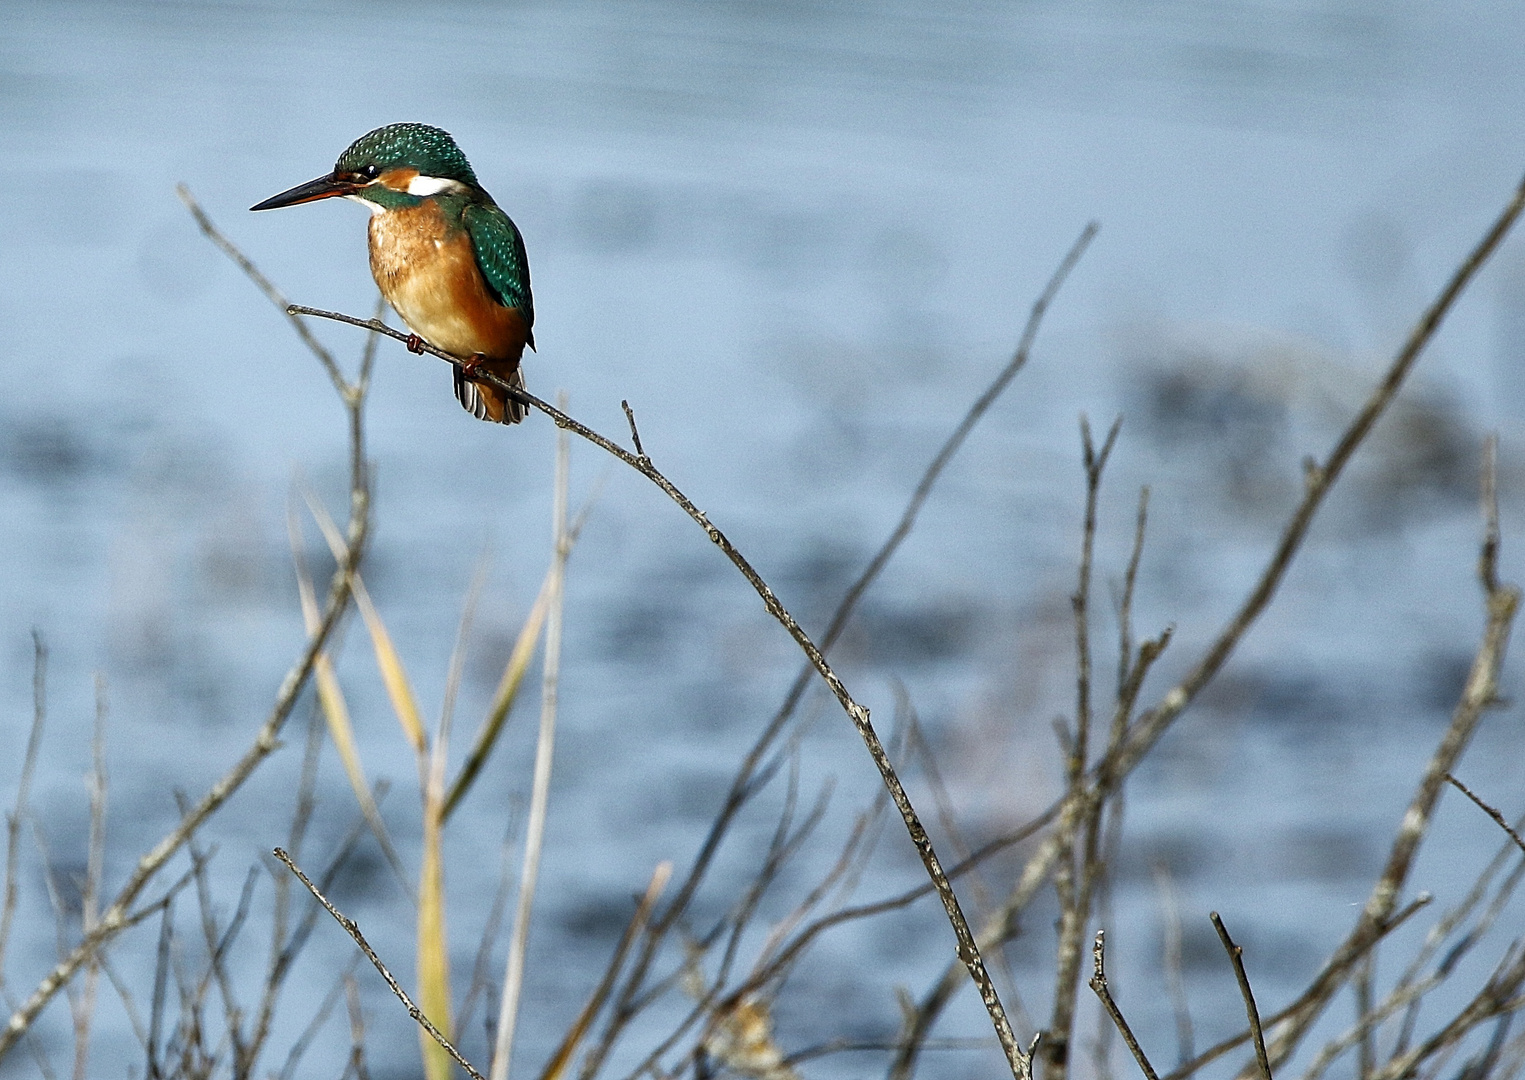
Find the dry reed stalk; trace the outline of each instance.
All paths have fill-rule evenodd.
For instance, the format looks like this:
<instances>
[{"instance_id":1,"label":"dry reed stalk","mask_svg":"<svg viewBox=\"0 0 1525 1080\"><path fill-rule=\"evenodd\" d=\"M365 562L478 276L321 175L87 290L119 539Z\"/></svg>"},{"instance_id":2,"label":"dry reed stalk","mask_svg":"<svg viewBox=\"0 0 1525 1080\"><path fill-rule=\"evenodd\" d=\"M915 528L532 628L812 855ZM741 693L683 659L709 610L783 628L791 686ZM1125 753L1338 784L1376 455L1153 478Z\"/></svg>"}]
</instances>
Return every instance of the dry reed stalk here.
<instances>
[{"instance_id":1,"label":"dry reed stalk","mask_svg":"<svg viewBox=\"0 0 1525 1080\"><path fill-rule=\"evenodd\" d=\"M553 527L554 571L549 577L540 728L536 746L531 799L514 925L506 965L491 1070L491 1080L506 1080L509 1071L521 992L531 919L546 821L555 741L565 566L569 551L567 514L570 446L565 431L558 433L554 485Z\"/></svg>"}]
</instances>

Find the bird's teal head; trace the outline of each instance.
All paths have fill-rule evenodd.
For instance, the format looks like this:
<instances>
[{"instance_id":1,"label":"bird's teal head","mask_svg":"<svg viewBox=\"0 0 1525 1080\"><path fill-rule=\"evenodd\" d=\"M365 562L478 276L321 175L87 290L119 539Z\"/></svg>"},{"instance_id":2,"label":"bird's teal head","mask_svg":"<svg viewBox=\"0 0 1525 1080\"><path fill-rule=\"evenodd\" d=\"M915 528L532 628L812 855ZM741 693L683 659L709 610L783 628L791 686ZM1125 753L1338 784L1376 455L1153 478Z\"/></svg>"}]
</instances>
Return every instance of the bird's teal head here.
<instances>
[{"instance_id":1,"label":"bird's teal head","mask_svg":"<svg viewBox=\"0 0 1525 1080\"><path fill-rule=\"evenodd\" d=\"M350 197L368 204L374 212L416 205L430 196L481 190L471 166L450 135L442 129L418 123L397 123L378 128L360 137L341 154L332 173L290 189L253 206L252 210L271 209L338 196Z\"/></svg>"}]
</instances>

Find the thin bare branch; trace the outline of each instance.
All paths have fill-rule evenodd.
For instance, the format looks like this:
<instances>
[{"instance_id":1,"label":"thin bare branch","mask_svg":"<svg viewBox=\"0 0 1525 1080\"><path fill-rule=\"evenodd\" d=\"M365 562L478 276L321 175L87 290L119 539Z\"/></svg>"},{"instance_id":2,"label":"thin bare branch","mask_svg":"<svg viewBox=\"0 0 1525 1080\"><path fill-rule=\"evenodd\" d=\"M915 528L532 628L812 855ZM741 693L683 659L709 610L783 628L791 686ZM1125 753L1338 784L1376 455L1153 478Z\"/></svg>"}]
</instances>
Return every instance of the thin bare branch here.
<instances>
[{"instance_id":1,"label":"thin bare branch","mask_svg":"<svg viewBox=\"0 0 1525 1080\"><path fill-rule=\"evenodd\" d=\"M1272 1080L1271 1067L1268 1058L1259 1013L1242 959L1243 950L1231 938L1218 912L1210 912L1210 919L1231 962L1245 1008L1262 1080Z\"/></svg>"},{"instance_id":2,"label":"thin bare branch","mask_svg":"<svg viewBox=\"0 0 1525 1080\"><path fill-rule=\"evenodd\" d=\"M394 994L403 1004L411 1017L475 1080L486 1080L440 1032L424 1013L417 1007L369 944L355 922L342 914L290 858L284 850L277 848L272 853L294 873L330 915L345 929L383 978Z\"/></svg>"},{"instance_id":3,"label":"thin bare branch","mask_svg":"<svg viewBox=\"0 0 1525 1080\"><path fill-rule=\"evenodd\" d=\"M1521 850L1525 852L1525 839L1512 827L1504 816L1495 808L1485 802L1469 788L1454 776L1447 772L1444 779L1460 791L1495 822Z\"/></svg>"},{"instance_id":4,"label":"thin bare branch","mask_svg":"<svg viewBox=\"0 0 1525 1080\"><path fill-rule=\"evenodd\" d=\"M636 455L639 458L646 458L633 411L627 400L622 399L621 406L627 418Z\"/></svg>"},{"instance_id":5,"label":"thin bare branch","mask_svg":"<svg viewBox=\"0 0 1525 1080\"><path fill-rule=\"evenodd\" d=\"M21 825L28 811L29 797L46 717L46 679L48 650L40 631L34 628L32 632L33 648L33 715L23 759L15 806L7 818L7 849L3 904L0 908L0 987L5 987L4 962L18 896L17 876Z\"/></svg>"},{"instance_id":6,"label":"thin bare branch","mask_svg":"<svg viewBox=\"0 0 1525 1080\"><path fill-rule=\"evenodd\" d=\"M1147 528L1150 489L1147 485L1140 488L1136 518L1134 540L1128 564L1125 572L1121 596L1118 606L1118 626L1119 636L1118 697L1122 698L1133 664L1133 624L1132 611L1138 572L1142 556Z\"/></svg>"},{"instance_id":7,"label":"thin bare branch","mask_svg":"<svg viewBox=\"0 0 1525 1080\"><path fill-rule=\"evenodd\" d=\"M292 1044L285 1062L278 1075L279 1080L291 1080L303 1056L337 1004L347 985L353 982L353 973L360 957L355 956L336 980L302 1032Z\"/></svg>"},{"instance_id":8,"label":"thin bare branch","mask_svg":"<svg viewBox=\"0 0 1525 1080\"><path fill-rule=\"evenodd\" d=\"M470 984L455 1017L455 1030L464 1032L470 1027L477 1002L489 988L490 968L509 894L512 877L510 857L512 852L512 835L517 832L517 822L511 813L508 831L500 848L499 873L498 880L478 944ZM488 1016L489 1040L493 1039L490 1026L495 1019Z\"/></svg>"},{"instance_id":9,"label":"thin bare branch","mask_svg":"<svg viewBox=\"0 0 1525 1080\"><path fill-rule=\"evenodd\" d=\"M214 224L185 184L179 184L176 188L177 195L208 239L235 263L266 297L279 309L286 313L298 336L320 362L341 397L347 396L352 389L342 374L332 353L317 340L305 324L288 311L289 303L280 291L247 256L242 253Z\"/></svg>"},{"instance_id":10,"label":"thin bare branch","mask_svg":"<svg viewBox=\"0 0 1525 1080\"><path fill-rule=\"evenodd\" d=\"M272 956L265 978L263 997L244 1062L235 1064L235 1077L246 1078L254 1075L255 1065L269 1035L277 1001L294 966L316 926L321 907L315 904L307 907L289 938L279 939L279 947ZM320 888L329 889L367 831L363 815L353 823L322 872ZM379 802L387 791L384 781L377 784L375 796Z\"/></svg>"},{"instance_id":11,"label":"thin bare branch","mask_svg":"<svg viewBox=\"0 0 1525 1080\"><path fill-rule=\"evenodd\" d=\"M209 956L207 971L203 974L196 992L198 1001L204 996L208 984L215 981L223 1003L228 1037L232 1045L235 1062L243 1059L246 1053L242 1029L242 1011L238 1005L225 963L225 951L219 939L231 942L231 938L218 932L206 867L210 859L193 837L188 846L191 853L203 939ZM256 879L252 871L246 878L245 897L250 895L249 885ZM179 794L177 800L183 814L186 808L184 796Z\"/></svg>"},{"instance_id":12,"label":"thin bare branch","mask_svg":"<svg viewBox=\"0 0 1525 1080\"><path fill-rule=\"evenodd\" d=\"M813 1059L844 1053L884 1051L895 1050L898 1046L898 1041L893 1039L873 1040L860 1040L840 1038L792 1053L782 1061L785 1066L794 1066ZM983 1049L989 1045L988 1039L972 1038L929 1039L923 1049L930 1050L970 1050Z\"/></svg>"},{"instance_id":13,"label":"thin bare branch","mask_svg":"<svg viewBox=\"0 0 1525 1080\"><path fill-rule=\"evenodd\" d=\"M173 928L173 904L164 905L156 955L155 973L151 1000L146 1070L147 1080L159 1080L162 1076L158 1058L164 1020L165 1002Z\"/></svg>"},{"instance_id":14,"label":"thin bare branch","mask_svg":"<svg viewBox=\"0 0 1525 1080\"><path fill-rule=\"evenodd\" d=\"M1102 1003L1147 1080L1159 1080L1158 1075L1152 1066L1111 994L1104 968L1104 930L1097 930L1093 945L1093 974L1089 984Z\"/></svg>"}]
</instances>

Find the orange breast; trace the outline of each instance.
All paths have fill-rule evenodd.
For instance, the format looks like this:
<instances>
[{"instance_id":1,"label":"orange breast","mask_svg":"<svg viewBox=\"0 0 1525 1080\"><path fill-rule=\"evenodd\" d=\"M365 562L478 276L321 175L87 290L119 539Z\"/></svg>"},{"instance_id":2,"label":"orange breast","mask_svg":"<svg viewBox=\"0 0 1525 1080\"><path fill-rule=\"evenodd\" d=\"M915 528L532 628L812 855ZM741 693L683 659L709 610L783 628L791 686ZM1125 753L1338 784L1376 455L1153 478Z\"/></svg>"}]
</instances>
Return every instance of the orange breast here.
<instances>
[{"instance_id":1,"label":"orange breast","mask_svg":"<svg viewBox=\"0 0 1525 1080\"><path fill-rule=\"evenodd\" d=\"M427 200L416 208L385 211L370 218L370 265L379 289L411 330L435 347L465 359L480 353L489 360L517 364L526 342L526 328L520 312L496 302L477 266L470 238L464 229L449 227L437 205Z\"/></svg>"}]
</instances>

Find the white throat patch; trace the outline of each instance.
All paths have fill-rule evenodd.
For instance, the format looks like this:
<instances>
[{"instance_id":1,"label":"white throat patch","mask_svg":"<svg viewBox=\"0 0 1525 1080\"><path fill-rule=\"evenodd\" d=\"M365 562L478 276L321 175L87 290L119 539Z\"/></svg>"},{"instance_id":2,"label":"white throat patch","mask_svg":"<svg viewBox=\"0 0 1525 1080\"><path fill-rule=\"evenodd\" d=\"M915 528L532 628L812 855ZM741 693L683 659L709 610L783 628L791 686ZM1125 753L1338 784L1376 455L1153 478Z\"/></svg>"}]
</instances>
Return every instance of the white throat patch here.
<instances>
[{"instance_id":1,"label":"white throat patch","mask_svg":"<svg viewBox=\"0 0 1525 1080\"><path fill-rule=\"evenodd\" d=\"M410 179L407 189L407 193L416 197L427 197L446 192L459 192L467 190L465 185L452 179L419 175Z\"/></svg>"},{"instance_id":2,"label":"white throat patch","mask_svg":"<svg viewBox=\"0 0 1525 1080\"><path fill-rule=\"evenodd\" d=\"M357 194L347 194L341 197L359 203L367 208L373 216L378 216L386 212L386 208Z\"/></svg>"}]
</instances>

